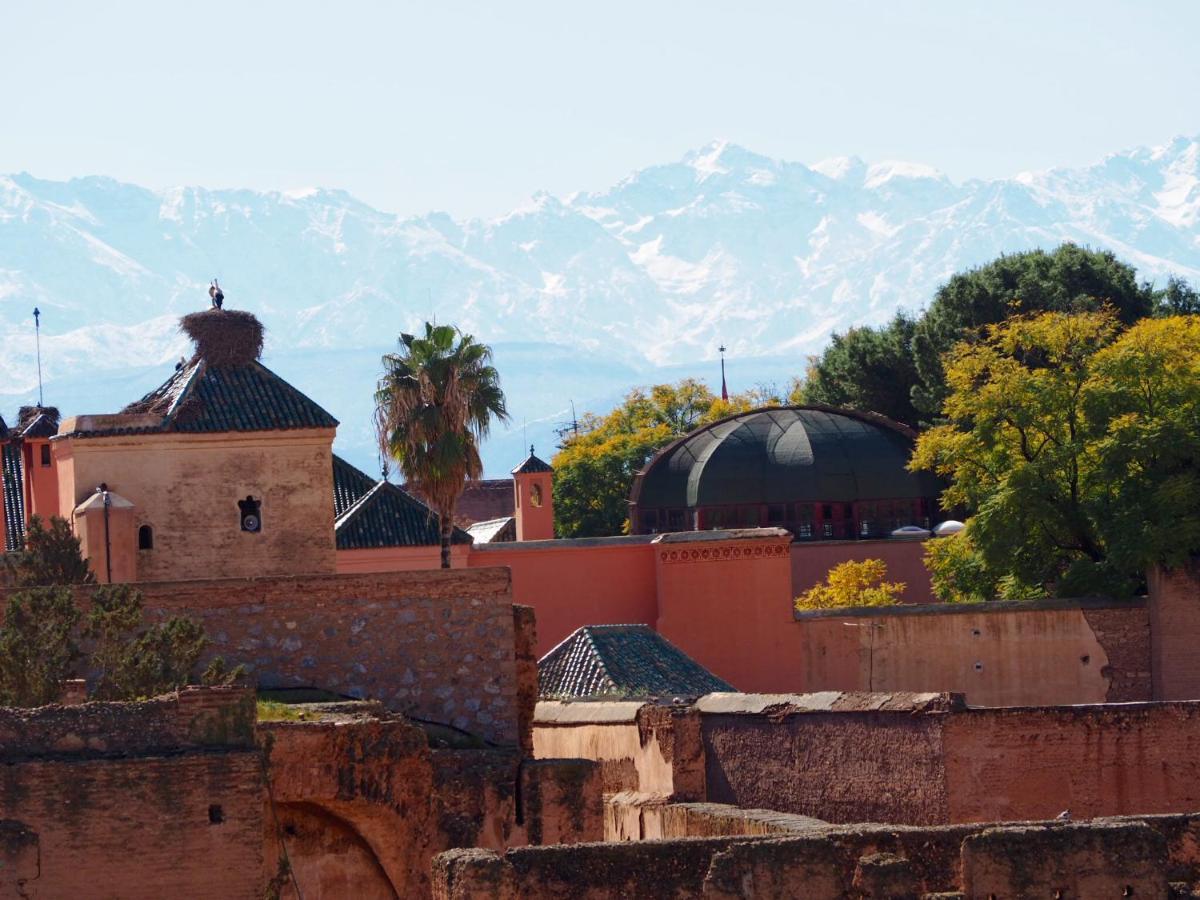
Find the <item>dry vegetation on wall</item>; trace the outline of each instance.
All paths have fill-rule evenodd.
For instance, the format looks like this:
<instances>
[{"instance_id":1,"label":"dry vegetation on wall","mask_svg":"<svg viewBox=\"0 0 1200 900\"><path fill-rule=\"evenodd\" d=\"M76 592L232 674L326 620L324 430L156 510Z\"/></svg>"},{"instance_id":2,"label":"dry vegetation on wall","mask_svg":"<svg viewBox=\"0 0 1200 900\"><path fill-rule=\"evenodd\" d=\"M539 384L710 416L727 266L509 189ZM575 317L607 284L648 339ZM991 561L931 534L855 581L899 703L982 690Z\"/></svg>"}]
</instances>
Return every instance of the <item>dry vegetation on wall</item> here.
<instances>
[{"instance_id":1,"label":"dry vegetation on wall","mask_svg":"<svg viewBox=\"0 0 1200 900\"><path fill-rule=\"evenodd\" d=\"M824 582L816 585L795 599L794 606L797 611L857 607L888 606L896 604L907 586L902 582L887 582L887 565L882 559L867 559L862 561L849 560L833 567L828 573Z\"/></svg>"},{"instance_id":2,"label":"dry vegetation on wall","mask_svg":"<svg viewBox=\"0 0 1200 900\"><path fill-rule=\"evenodd\" d=\"M261 357L264 343L264 327L254 315L246 311L210 309L189 314L180 319L180 330L194 341L196 348L196 355L212 365L246 365Z\"/></svg>"}]
</instances>

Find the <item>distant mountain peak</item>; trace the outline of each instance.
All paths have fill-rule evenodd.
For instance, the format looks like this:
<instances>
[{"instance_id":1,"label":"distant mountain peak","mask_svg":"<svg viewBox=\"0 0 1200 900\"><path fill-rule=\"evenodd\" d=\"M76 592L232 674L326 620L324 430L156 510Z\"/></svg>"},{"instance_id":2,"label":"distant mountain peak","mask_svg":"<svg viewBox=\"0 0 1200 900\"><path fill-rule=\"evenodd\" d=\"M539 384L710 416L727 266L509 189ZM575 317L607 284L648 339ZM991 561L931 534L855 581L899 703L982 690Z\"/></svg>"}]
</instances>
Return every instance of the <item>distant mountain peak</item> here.
<instances>
[{"instance_id":1,"label":"distant mountain peak","mask_svg":"<svg viewBox=\"0 0 1200 900\"><path fill-rule=\"evenodd\" d=\"M456 323L487 342L540 341L576 348L600 348L631 365L693 364L724 343L742 356L814 353L835 331L924 306L948 275L1008 252L1071 241L1112 249L1151 279L1175 273L1200 283L1200 140L1180 136L1158 148L1136 148L1084 167L957 184L927 165L841 157L807 166L759 154L727 140L712 141L671 161L639 170L608 189L564 198L542 191L503 217L463 221L437 212L407 219L374 209L340 190L307 188L278 193L189 187L154 191L98 176L55 182L24 174L0 178L0 361L0 390L25 391L36 386L36 360L28 311L41 308L43 363L49 379L85 366L118 369L177 357L179 337L161 323L207 304L207 279L219 276L232 306L256 312L268 330L268 349L374 350L431 316Z\"/></svg>"}]
</instances>

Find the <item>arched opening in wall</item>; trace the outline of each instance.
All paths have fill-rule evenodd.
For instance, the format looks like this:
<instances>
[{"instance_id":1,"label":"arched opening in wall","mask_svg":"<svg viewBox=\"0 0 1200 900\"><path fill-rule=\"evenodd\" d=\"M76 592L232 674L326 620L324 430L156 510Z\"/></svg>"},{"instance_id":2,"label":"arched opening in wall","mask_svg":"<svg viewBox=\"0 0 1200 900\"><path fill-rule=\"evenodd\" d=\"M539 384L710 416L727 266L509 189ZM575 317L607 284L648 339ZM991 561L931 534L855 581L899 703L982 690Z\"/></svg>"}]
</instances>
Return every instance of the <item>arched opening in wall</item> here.
<instances>
[{"instance_id":1,"label":"arched opening in wall","mask_svg":"<svg viewBox=\"0 0 1200 900\"><path fill-rule=\"evenodd\" d=\"M152 550L154 546L153 528L148 524L144 524L138 528L138 550Z\"/></svg>"},{"instance_id":2,"label":"arched opening in wall","mask_svg":"<svg viewBox=\"0 0 1200 900\"><path fill-rule=\"evenodd\" d=\"M539 484L534 484L531 489L530 500L532 507L541 507L543 502L542 489Z\"/></svg>"},{"instance_id":3,"label":"arched opening in wall","mask_svg":"<svg viewBox=\"0 0 1200 900\"><path fill-rule=\"evenodd\" d=\"M279 803L275 810L278 817L279 837L284 843L295 879L305 900L328 900L351 897L367 900L397 900L398 895L375 853L350 822L315 804L303 803ZM278 840L271 840L268 846L269 872L283 871L278 865L280 850ZM296 894L291 877L281 878L279 898L294 898Z\"/></svg>"}]
</instances>

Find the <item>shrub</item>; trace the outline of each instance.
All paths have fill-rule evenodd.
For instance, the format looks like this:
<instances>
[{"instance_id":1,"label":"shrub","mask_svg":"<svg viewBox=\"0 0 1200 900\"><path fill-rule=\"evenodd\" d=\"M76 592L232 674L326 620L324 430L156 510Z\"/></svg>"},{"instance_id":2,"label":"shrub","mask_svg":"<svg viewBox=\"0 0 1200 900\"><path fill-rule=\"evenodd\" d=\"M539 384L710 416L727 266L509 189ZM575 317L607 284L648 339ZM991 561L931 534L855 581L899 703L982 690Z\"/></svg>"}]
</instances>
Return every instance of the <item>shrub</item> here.
<instances>
[{"instance_id":1,"label":"shrub","mask_svg":"<svg viewBox=\"0 0 1200 900\"><path fill-rule=\"evenodd\" d=\"M905 588L905 583L886 582L887 567L882 559L868 559L860 561L849 560L833 567L828 573L825 582L817 585L795 599L795 605L797 611L894 605Z\"/></svg>"}]
</instances>

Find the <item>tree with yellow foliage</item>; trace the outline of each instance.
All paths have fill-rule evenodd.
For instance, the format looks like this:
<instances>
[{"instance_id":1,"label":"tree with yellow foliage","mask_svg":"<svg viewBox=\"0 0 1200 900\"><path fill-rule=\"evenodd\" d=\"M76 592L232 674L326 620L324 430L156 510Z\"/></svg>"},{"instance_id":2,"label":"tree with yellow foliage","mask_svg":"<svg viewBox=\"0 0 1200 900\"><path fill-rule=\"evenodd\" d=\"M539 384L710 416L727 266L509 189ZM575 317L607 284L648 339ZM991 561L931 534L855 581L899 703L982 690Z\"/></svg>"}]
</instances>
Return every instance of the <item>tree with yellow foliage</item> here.
<instances>
[{"instance_id":1,"label":"tree with yellow foliage","mask_svg":"<svg viewBox=\"0 0 1200 900\"><path fill-rule=\"evenodd\" d=\"M827 574L825 582L817 585L795 599L794 606L797 611L895 605L907 585L903 583L885 581L887 574L887 565L882 559L867 559L862 561L849 560L833 567Z\"/></svg>"},{"instance_id":2,"label":"tree with yellow foliage","mask_svg":"<svg viewBox=\"0 0 1200 900\"><path fill-rule=\"evenodd\" d=\"M1200 321L1190 316L1143 320L1125 331L1112 312L1055 313L1013 319L989 328L984 341L958 344L944 361L949 394L942 411L948 422L921 434L910 467L933 470L949 480L944 505L965 507L971 512L970 541L986 569L1031 586L1044 585L1062 596L1129 593L1137 588L1146 567L1155 562L1175 563L1200 549Z\"/></svg>"},{"instance_id":3,"label":"tree with yellow foliage","mask_svg":"<svg viewBox=\"0 0 1200 900\"><path fill-rule=\"evenodd\" d=\"M553 458L556 533L563 538L618 535L629 531L628 497L635 476L661 447L696 428L729 415L754 408L762 398L757 395L734 395L728 402L714 395L705 385L694 379L685 379L675 384L662 384L631 390L622 404L603 417L588 413L581 419L579 434L567 436L559 453Z\"/></svg>"}]
</instances>

